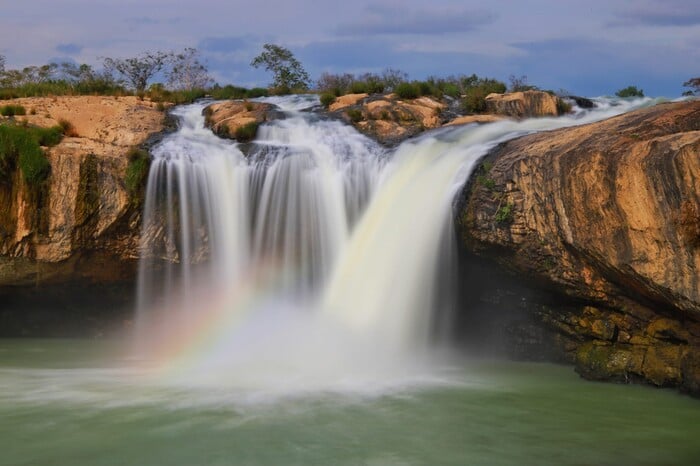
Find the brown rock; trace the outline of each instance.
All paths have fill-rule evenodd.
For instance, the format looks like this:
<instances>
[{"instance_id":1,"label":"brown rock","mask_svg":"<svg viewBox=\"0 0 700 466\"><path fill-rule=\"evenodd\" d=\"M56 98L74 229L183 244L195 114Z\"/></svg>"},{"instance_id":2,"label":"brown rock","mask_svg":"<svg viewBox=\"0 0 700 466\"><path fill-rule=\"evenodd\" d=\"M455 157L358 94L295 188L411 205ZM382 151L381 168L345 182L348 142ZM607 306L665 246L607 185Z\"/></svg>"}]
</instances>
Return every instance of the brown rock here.
<instances>
[{"instance_id":1,"label":"brown rock","mask_svg":"<svg viewBox=\"0 0 700 466\"><path fill-rule=\"evenodd\" d=\"M361 100L367 97L369 95L365 93L361 93L359 94L347 94L336 98L334 102L329 106L329 111L333 112L339 110L355 105Z\"/></svg>"},{"instance_id":2,"label":"brown rock","mask_svg":"<svg viewBox=\"0 0 700 466\"><path fill-rule=\"evenodd\" d=\"M458 117L452 120L445 124L445 126L461 125L466 124L478 123L480 124L485 123L489 123L503 120L508 118L500 115L468 115L464 116Z\"/></svg>"},{"instance_id":3,"label":"brown rock","mask_svg":"<svg viewBox=\"0 0 700 466\"><path fill-rule=\"evenodd\" d=\"M0 261L0 286L70 281L78 278L90 281L113 280L133 276L138 255L140 208L131 201L124 185L130 147L144 143L151 135L164 130L164 114L149 103L133 97L118 97L71 96L67 97L17 99L13 102L37 113L26 117L30 123L42 126L55 126L61 118L71 122L77 136L64 138L58 145L45 151L52 167L46 188L35 194L27 189L16 171L12 184L0 186L0 234Z\"/></svg>"},{"instance_id":4,"label":"brown rock","mask_svg":"<svg viewBox=\"0 0 700 466\"><path fill-rule=\"evenodd\" d=\"M682 380L681 375L681 358L683 354L683 349L678 346L672 346L661 346L651 347L647 350L643 365L643 374L647 380L658 386L678 386Z\"/></svg>"},{"instance_id":5,"label":"brown rock","mask_svg":"<svg viewBox=\"0 0 700 466\"><path fill-rule=\"evenodd\" d=\"M648 362L636 374L657 385L679 385L684 382L680 363L686 351L696 351L700 345L700 248L688 232L689 204L700 205L700 101L657 105L589 125L535 134L505 143L489 155L491 187L487 188L474 182L465 196L465 207L458 218L465 246L476 253L489 254L504 266L522 275L534 277L560 292L594 305L562 324L550 324L563 319L550 315L546 323L576 341L594 340L618 349L582 349L578 364L588 377L619 375L620 364L614 364L613 353L621 351L649 351ZM512 207L510 222L496 222L497 210L507 203ZM688 386L695 386L691 374Z\"/></svg>"},{"instance_id":6,"label":"brown rock","mask_svg":"<svg viewBox=\"0 0 700 466\"><path fill-rule=\"evenodd\" d=\"M486 98L487 113L509 116L519 118L549 116L557 116L557 98L545 92L539 91L526 91L520 92L501 94L491 93Z\"/></svg>"},{"instance_id":7,"label":"brown rock","mask_svg":"<svg viewBox=\"0 0 700 466\"><path fill-rule=\"evenodd\" d=\"M234 139L236 139L236 134L239 129L252 123L260 124L271 119L270 114L275 108L272 104L234 100L230 100L213 104L208 106L204 109L205 119L205 125L210 128L219 136Z\"/></svg>"},{"instance_id":8,"label":"brown rock","mask_svg":"<svg viewBox=\"0 0 700 466\"><path fill-rule=\"evenodd\" d=\"M630 381L630 377L642 374L645 352L644 348L624 345L615 346L595 344L593 341L580 346L577 350L575 359L576 371L585 378L593 380L605 380L625 382Z\"/></svg>"}]
</instances>

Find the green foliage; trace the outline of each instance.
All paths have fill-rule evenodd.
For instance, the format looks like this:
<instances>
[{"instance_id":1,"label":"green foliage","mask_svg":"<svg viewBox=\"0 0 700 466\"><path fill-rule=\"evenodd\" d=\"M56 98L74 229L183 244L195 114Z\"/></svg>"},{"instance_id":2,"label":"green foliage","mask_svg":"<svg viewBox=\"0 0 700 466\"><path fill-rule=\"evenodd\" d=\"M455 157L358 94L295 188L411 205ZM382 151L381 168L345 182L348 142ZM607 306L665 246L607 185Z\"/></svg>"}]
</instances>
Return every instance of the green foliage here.
<instances>
[{"instance_id":1,"label":"green foliage","mask_svg":"<svg viewBox=\"0 0 700 466\"><path fill-rule=\"evenodd\" d=\"M272 87L277 88L287 88L291 90L305 90L309 88L310 77L301 64L288 49L278 45L268 43L263 46L264 51L251 61L251 66L258 68L262 66L268 71L273 72L273 82Z\"/></svg>"},{"instance_id":2,"label":"green foliage","mask_svg":"<svg viewBox=\"0 0 700 466\"><path fill-rule=\"evenodd\" d=\"M38 138L41 133L39 128L29 128L20 126L0 125L0 175L6 177L19 165L24 181L30 186L36 186L47 178L50 172L50 164L40 146Z\"/></svg>"},{"instance_id":3,"label":"green foliage","mask_svg":"<svg viewBox=\"0 0 700 466\"><path fill-rule=\"evenodd\" d=\"M270 94L269 93L268 89L264 88L252 88L247 92L247 96L245 97L252 98L266 97Z\"/></svg>"},{"instance_id":4,"label":"green foliage","mask_svg":"<svg viewBox=\"0 0 700 466\"><path fill-rule=\"evenodd\" d=\"M249 142L254 140L257 135L257 132L260 124L256 122L252 122L235 129L235 137L237 141L242 142Z\"/></svg>"},{"instance_id":5,"label":"green foliage","mask_svg":"<svg viewBox=\"0 0 700 466\"><path fill-rule=\"evenodd\" d=\"M478 175L477 178L477 182L481 185L485 187L490 190L493 190L495 187L495 181L491 178L486 175Z\"/></svg>"},{"instance_id":6,"label":"green foliage","mask_svg":"<svg viewBox=\"0 0 700 466\"><path fill-rule=\"evenodd\" d=\"M43 151L42 151L38 144L25 147L19 154L19 166L24 180L29 186L36 187L49 176L51 167L49 162Z\"/></svg>"},{"instance_id":7,"label":"green foliage","mask_svg":"<svg viewBox=\"0 0 700 466\"><path fill-rule=\"evenodd\" d=\"M60 126L55 126L50 128L29 127L25 128L32 137L40 146L51 147L57 145L62 139L64 135L63 128Z\"/></svg>"},{"instance_id":8,"label":"green foliage","mask_svg":"<svg viewBox=\"0 0 700 466\"><path fill-rule=\"evenodd\" d=\"M481 113L486 111L486 103L485 98L492 93L503 93L507 90L505 84L497 80L489 78L479 78L473 75L464 79L462 83L465 88L464 95L462 102L462 109L468 113Z\"/></svg>"},{"instance_id":9,"label":"green foliage","mask_svg":"<svg viewBox=\"0 0 700 466\"><path fill-rule=\"evenodd\" d=\"M361 110L355 108L351 108L351 109L346 110L346 113L352 122L356 123L362 120L363 116Z\"/></svg>"},{"instance_id":10,"label":"green foliage","mask_svg":"<svg viewBox=\"0 0 700 466\"><path fill-rule=\"evenodd\" d=\"M249 91L245 88L232 85L227 85L222 87L216 86L210 89L210 93L211 97L217 100L236 99L242 99L248 97L248 93Z\"/></svg>"},{"instance_id":11,"label":"green foliage","mask_svg":"<svg viewBox=\"0 0 700 466\"><path fill-rule=\"evenodd\" d=\"M556 105L557 113L558 115L562 115L570 113L572 109L572 105L570 103L563 99L557 96L556 101Z\"/></svg>"},{"instance_id":12,"label":"green foliage","mask_svg":"<svg viewBox=\"0 0 700 466\"><path fill-rule=\"evenodd\" d=\"M25 115L26 111L24 107L20 105L6 105L0 107L0 115L8 117L16 116L21 115Z\"/></svg>"},{"instance_id":13,"label":"green foliage","mask_svg":"<svg viewBox=\"0 0 700 466\"><path fill-rule=\"evenodd\" d=\"M695 95L700 95L700 77L692 78L682 84L684 87L688 87L689 89L683 93L684 96Z\"/></svg>"},{"instance_id":14,"label":"green foliage","mask_svg":"<svg viewBox=\"0 0 700 466\"><path fill-rule=\"evenodd\" d=\"M414 99L420 96L419 90L413 83L404 82L397 85L394 90L397 96L403 99Z\"/></svg>"},{"instance_id":15,"label":"green foliage","mask_svg":"<svg viewBox=\"0 0 700 466\"><path fill-rule=\"evenodd\" d=\"M133 199L139 199L149 171L150 165L150 158L148 152L142 149L136 148L132 148L127 154L129 162L128 163L125 178L125 184L127 191Z\"/></svg>"},{"instance_id":16,"label":"green foliage","mask_svg":"<svg viewBox=\"0 0 700 466\"><path fill-rule=\"evenodd\" d=\"M356 81L352 82L349 89L349 93L353 94L357 94L368 93L368 85L366 82L362 81Z\"/></svg>"},{"instance_id":17,"label":"green foliage","mask_svg":"<svg viewBox=\"0 0 700 466\"><path fill-rule=\"evenodd\" d=\"M628 86L628 87L618 90L615 95L622 98L637 97L644 97L643 90L639 89L635 86Z\"/></svg>"},{"instance_id":18,"label":"green foliage","mask_svg":"<svg viewBox=\"0 0 700 466\"><path fill-rule=\"evenodd\" d=\"M325 93L320 96L320 101L322 105L326 108L328 108L336 99L335 95L330 93Z\"/></svg>"},{"instance_id":19,"label":"green foliage","mask_svg":"<svg viewBox=\"0 0 700 466\"><path fill-rule=\"evenodd\" d=\"M319 92L332 94L337 97L352 93L361 93L376 94L383 93L386 89L391 88L383 76L371 73L366 73L358 76L348 73L335 75L328 73L323 73L316 85Z\"/></svg>"},{"instance_id":20,"label":"green foliage","mask_svg":"<svg viewBox=\"0 0 700 466\"><path fill-rule=\"evenodd\" d=\"M495 217L495 221L500 224L510 223L513 221L514 213L514 204L509 202L504 205L500 206L497 211Z\"/></svg>"}]
</instances>

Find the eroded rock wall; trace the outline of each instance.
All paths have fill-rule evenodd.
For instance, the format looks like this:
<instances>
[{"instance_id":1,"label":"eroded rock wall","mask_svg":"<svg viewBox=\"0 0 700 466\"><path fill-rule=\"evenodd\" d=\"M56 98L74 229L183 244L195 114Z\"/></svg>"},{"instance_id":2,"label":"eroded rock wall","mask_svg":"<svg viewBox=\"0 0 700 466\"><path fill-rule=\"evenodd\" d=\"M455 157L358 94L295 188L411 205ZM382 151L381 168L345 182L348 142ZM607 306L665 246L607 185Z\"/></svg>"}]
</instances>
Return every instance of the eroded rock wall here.
<instances>
[{"instance_id":1,"label":"eroded rock wall","mask_svg":"<svg viewBox=\"0 0 700 466\"><path fill-rule=\"evenodd\" d=\"M657 385L681 385L691 390L700 382L697 360L700 346L700 247L698 207L700 202L700 101L657 105L598 123L531 135L503 144L492 153L478 171L458 218L464 244L471 250L492 257L517 274L533 276L571 300L577 310L569 314L553 310L542 312L539 319L560 334L560 347L586 377L625 380L639 378Z\"/></svg>"}]
</instances>

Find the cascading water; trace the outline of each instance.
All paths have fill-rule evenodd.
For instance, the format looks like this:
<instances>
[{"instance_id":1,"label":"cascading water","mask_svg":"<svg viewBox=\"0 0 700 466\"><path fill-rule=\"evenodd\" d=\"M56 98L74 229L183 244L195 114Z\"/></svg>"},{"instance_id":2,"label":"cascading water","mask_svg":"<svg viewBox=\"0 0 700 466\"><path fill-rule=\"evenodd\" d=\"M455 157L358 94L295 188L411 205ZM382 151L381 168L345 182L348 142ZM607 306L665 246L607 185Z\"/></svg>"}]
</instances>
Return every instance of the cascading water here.
<instances>
[{"instance_id":1,"label":"cascading water","mask_svg":"<svg viewBox=\"0 0 700 466\"><path fill-rule=\"evenodd\" d=\"M191 380L229 380L253 388L297 380L306 387L347 381L347 374L387 375L423 350L449 314L449 299L445 299L452 245L452 201L477 162L493 145L521 134L590 122L624 112L647 101L628 102L566 117L501 122L439 130L401 145L394 153L387 151L343 123L321 120L314 113L298 111L316 103L314 97L268 98L286 112L286 118L263 125L254 144L247 146L245 155L237 144L219 139L203 126L203 103L181 107L176 112L182 127L154 150L145 201L137 328L140 350L165 362L166 367Z\"/></svg>"}]
</instances>

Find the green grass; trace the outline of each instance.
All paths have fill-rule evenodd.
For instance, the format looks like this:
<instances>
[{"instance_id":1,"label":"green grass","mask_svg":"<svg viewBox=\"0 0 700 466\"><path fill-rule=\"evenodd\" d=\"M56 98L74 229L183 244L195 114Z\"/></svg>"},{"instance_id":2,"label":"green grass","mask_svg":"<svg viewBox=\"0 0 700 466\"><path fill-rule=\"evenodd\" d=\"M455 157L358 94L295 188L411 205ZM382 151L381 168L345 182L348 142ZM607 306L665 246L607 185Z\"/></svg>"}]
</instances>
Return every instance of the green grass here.
<instances>
[{"instance_id":1,"label":"green grass","mask_svg":"<svg viewBox=\"0 0 700 466\"><path fill-rule=\"evenodd\" d=\"M129 160L125 177L125 186L132 199L139 199L149 171L150 165L150 158L148 152L142 149L136 148L132 148L127 154Z\"/></svg>"},{"instance_id":2,"label":"green grass","mask_svg":"<svg viewBox=\"0 0 700 466\"><path fill-rule=\"evenodd\" d=\"M38 83L30 83L19 86L13 87L0 88L0 100L5 100L24 97L39 97L73 95L128 95L129 93L122 87L108 81L96 79L91 81L74 83L62 80L58 80Z\"/></svg>"},{"instance_id":3,"label":"green grass","mask_svg":"<svg viewBox=\"0 0 700 466\"><path fill-rule=\"evenodd\" d=\"M6 105L4 106L0 106L0 115L8 117L26 115L26 111L24 107L20 105Z\"/></svg>"},{"instance_id":4,"label":"green grass","mask_svg":"<svg viewBox=\"0 0 700 466\"><path fill-rule=\"evenodd\" d=\"M0 125L0 175L7 178L18 166L21 171L24 181L30 186L37 186L47 178L50 173L50 164L40 145L40 139L48 134L48 130L10 125Z\"/></svg>"},{"instance_id":5,"label":"green grass","mask_svg":"<svg viewBox=\"0 0 700 466\"><path fill-rule=\"evenodd\" d=\"M514 204L509 202L499 207L496 213L495 217L495 221L500 224L505 224L513 222L514 212Z\"/></svg>"},{"instance_id":6,"label":"green grass","mask_svg":"<svg viewBox=\"0 0 700 466\"><path fill-rule=\"evenodd\" d=\"M259 123L255 122L251 122L236 129L235 132L235 137L237 141L242 142L249 142L254 140L257 134Z\"/></svg>"},{"instance_id":7,"label":"green grass","mask_svg":"<svg viewBox=\"0 0 700 466\"><path fill-rule=\"evenodd\" d=\"M346 110L347 117L349 117L352 122L356 123L362 120L363 114L362 116L362 111L358 109L350 109Z\"/></svg>"},{"instance_id":8,"label":"green grass","mask_svg":"<svg viewBox=\"0 0 700 466\"><path fill-rule=\"evenodd\" d=\"M323 107L328 108L336 99L335 95L330 93L325 93L320 96L320 101Z\"/></svg>"}]
</instances>

